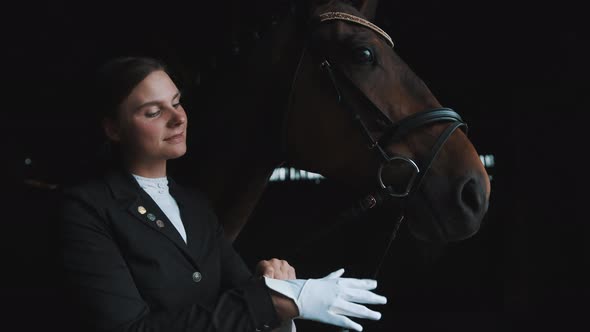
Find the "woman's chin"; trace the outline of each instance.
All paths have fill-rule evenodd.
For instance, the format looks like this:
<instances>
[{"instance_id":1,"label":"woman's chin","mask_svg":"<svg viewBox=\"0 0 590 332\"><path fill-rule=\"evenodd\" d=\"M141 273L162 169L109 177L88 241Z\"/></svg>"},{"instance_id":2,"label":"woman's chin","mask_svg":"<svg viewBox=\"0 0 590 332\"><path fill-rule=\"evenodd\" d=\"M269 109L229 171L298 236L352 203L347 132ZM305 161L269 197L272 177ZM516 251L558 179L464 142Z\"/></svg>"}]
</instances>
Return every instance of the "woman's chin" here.
<instances>
[{"instance_id":1,"label":"woman's chin","mask_svg":"<svg viewBox=\"0 0 590 332\"><path fill-rule=\"evenodd\" d=\"M185 155L187 150L186 147L186 145L182 146L178 146L173 149L172 149L166 153L166 159L170 160L171 159L176 159L181 157Z\"/></svg>"}]
</instances>

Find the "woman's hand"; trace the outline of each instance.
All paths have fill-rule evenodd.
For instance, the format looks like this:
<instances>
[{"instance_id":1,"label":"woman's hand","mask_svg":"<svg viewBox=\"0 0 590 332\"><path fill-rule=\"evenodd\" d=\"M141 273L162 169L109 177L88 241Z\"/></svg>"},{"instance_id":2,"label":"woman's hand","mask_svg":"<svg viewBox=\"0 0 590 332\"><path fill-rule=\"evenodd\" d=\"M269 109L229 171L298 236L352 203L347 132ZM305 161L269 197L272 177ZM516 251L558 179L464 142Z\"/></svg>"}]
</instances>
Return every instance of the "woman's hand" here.
<instances>
[{"instance_id":1,"label":"woman's hand","mask_svg":"<svg viewBox=\"0 0 590 332\"><path fill-rule=\"evenodd\" d=\"M269 260L263 260L258 263L256 267L256 274L259 278L265 276L269 278L277 279L281 280L296 279L296 274L295 270L287 261L274 258Z\"/></svg>"},{"instance_id":2,"label":"woman's hand","mask_svg":"<svg viewBox=\"0 0 590 332\"><path fill-rule=\"evenodd\" d=\"M341 278L345 269L340 269L321 279L310 279L278 280L265 277L265 281L268 288L290 299L295 303L297 310L296 318L311 320L355 330L362 331L362 326L348 317L377 320L381 319L381 313L367 308L364 304L383 304L387 303L386 297L370 292L377 287L377 281L372 279ZM279 298L288 304L281 308L285 317L292 317L295 311L289 302ZM273 293L273 302L276 297ZM281 312L277 309L280 318Z\"/></svg>"},{"instance_id":3,"label":"woman's hand","mask_svg":"<svg viewBox=\"0 0 590 332\"><path fill-rule=\"evenodd\" d=\"M297 279L295 270L287 261L274 258L269 260L263 260L259 262L256 267L256 276L261 277L265 277L282 280L292 279L291 280ZM291 331L292 324L287 322L299 315L298 307L292 299L272 290L271 291L271 298L279 319L287 326L273 330L272 332L285 331Z\"/></svg>"}]
</instances>

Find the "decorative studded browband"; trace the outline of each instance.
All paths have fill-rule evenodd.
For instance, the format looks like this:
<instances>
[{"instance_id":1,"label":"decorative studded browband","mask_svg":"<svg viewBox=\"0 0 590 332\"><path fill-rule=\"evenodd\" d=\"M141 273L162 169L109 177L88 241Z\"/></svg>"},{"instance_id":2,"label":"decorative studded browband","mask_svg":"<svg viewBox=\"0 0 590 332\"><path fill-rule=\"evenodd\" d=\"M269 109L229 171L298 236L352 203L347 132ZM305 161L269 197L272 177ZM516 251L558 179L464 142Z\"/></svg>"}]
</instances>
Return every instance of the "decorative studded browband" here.
<instances>
[{"instance_id":1,"label":"decorative studded browband","mask_svg":"<svg viewBox=\"0 0 590 332\"><path fill-rule=\"evenodd\" d=\"M377 26L369 21L364 19L347 13L341 12L327 12L319 15L319 23L332 20L341 20L350 22L364 26L374 31L383 37L393 49L394 44L391 37L387 33Z\"/></svg>"}]
</instances>

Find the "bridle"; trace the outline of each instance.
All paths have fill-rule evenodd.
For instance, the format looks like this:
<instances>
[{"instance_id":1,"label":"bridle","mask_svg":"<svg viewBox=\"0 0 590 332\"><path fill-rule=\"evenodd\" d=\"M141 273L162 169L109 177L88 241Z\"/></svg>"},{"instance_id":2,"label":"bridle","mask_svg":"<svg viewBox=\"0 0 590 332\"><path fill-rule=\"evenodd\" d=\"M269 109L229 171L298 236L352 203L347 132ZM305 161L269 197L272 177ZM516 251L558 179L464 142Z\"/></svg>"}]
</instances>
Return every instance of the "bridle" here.
<instances>
[{"instance_id":1,"label":"bridle","mask_svg":"<svg viewBox=\"0 0 590 332\"><path fill-rule=\"evenodd\" d=\"M417 192L424 178L444 144L457 128L461 128L466 132L467 126L458 113L449 108L438 108L415 113L394 123L344 72L326 58L321 61L321 68L329 78L336 93L337 102L353 116L355 122L368 142L368 149L376 153L381 162L377 172L377 181L380 189L366 195L351 208L345 211L342 216L348 219L354 218L392 198L400 199L402 204L401 214L395 224L388 243L374 274L375 279L396 235L405 214L403 203ZM417 162L408 157L396 154L390 155L384 148L391 144L400 141L408 134L418 128L428 125L443 122L451 123L440 135L426 158ZM365 107L384 120L386 124L386 129L380 137L373 137L368 127L357 110L352 105L343 93L343 86L352 91L360 100ZM316 24L321 24L328 21L336 20L349 22L367 27L377 33L393 48L393 42L389 35L372 23L362 18L344 12L327 12L319 15ZM384 170L391 168L404 168L412 172L406 184L400 189L384 180ZM291 87L287 109L291 107L293 90L299 73L301 69L301 64L307 47L304 47L296 69ZM283 137L283 149L286 150L286 137ZM283 129L284 134L286 126L284 122Z\"/></svg>"}]
</instances>

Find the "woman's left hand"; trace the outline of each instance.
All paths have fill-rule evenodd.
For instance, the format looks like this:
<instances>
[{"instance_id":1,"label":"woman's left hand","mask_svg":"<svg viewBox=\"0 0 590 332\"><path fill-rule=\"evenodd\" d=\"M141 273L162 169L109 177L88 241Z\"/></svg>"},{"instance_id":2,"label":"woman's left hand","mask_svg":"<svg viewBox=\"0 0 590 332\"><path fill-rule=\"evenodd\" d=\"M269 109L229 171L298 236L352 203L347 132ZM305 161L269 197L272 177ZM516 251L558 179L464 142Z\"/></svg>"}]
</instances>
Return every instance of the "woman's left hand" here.
<instances>
[{"instance_id":1,"label":"woman's left hand","mask_svg":"<svg viewBox=\"0 0 590 332\"><path fill-rule=\"evenodd\" d=\"M258 263L256 267L256 275L260 277L265 276L270 278L283 280L292 279L296 279L296 274L295 270L287 261L274 258L269 260L263 260Z\"/></svg>"}]
</instances>

